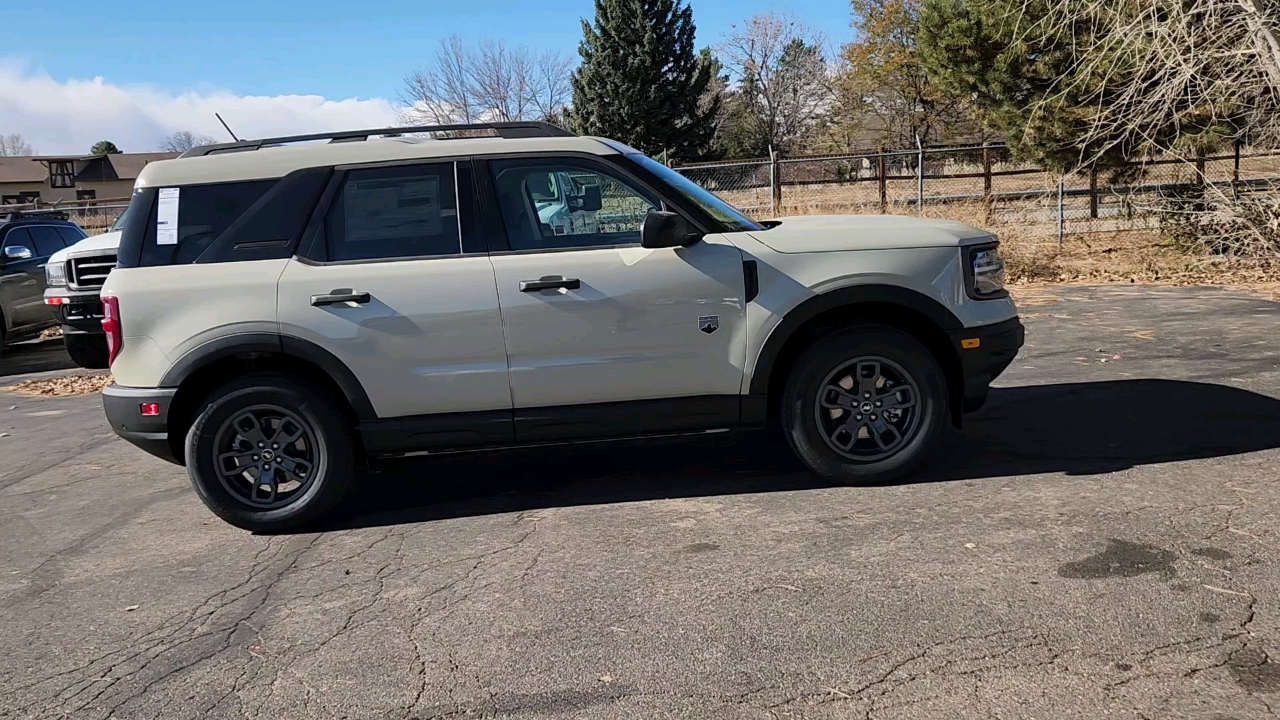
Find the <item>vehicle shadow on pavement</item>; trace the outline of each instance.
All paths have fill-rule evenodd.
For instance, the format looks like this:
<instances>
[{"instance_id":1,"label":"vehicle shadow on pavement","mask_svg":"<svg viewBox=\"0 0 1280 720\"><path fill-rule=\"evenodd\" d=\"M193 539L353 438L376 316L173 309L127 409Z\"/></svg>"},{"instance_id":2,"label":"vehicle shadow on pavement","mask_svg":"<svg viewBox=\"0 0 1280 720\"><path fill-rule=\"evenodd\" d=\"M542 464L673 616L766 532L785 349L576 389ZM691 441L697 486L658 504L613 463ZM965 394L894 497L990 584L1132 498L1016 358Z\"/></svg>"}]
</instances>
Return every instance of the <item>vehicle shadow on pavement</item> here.
<instances>
[{"instance_id":1,"label":"vehicle shadow on pavement","mask_svg":"<svg viewBox=\"0 0 1280 720\"><path fill-rule=\"evenodd\" d=\"M5 347L0 357L0 378L22 374L60 370L77 367L66 353L63 340L59 337L17 343Z\"/></svg>"},{"instance_id":2,"label":"vehicle shadow on pavement","mask_svg":"<svg viewBox=\"0 0 1280 720\"><path fill-rule=\"evenodd\" d=\"M756 431L689 438L564 446L383 462L361 477L348 512L329 529L378 526L553 507L613 503L667 498L803 490L831 485L803 468L777 432ZM1152 379L1002 388L994 388L984 410L966 417L963 432L949 431L922 470L904 482L911 483L1055 473L1071 475L1105 473L1148 464L1224 456L1280 447L1280 400L1236 388L1204 383Z\"/></svg>"}]
</instances>

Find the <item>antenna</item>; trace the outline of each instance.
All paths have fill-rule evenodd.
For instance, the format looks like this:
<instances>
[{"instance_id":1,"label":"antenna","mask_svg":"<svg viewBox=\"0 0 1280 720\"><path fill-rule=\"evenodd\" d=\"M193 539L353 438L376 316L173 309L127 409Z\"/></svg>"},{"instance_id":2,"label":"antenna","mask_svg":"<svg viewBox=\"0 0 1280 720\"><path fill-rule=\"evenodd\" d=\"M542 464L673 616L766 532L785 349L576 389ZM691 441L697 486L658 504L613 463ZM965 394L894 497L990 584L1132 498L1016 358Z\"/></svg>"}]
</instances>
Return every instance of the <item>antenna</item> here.
<instances>
[{"instance_id":1,"label":"antenna","mask_svg":"<svg viewBox=\"0 0 1280 720\"><path fill-rule=\"evenodd\" d=\"M226 130L230 134L234 141L239 142L239 138L235 134L221 117L220 114L215 112L215 116Z\"/></svg>"}]
</instances>

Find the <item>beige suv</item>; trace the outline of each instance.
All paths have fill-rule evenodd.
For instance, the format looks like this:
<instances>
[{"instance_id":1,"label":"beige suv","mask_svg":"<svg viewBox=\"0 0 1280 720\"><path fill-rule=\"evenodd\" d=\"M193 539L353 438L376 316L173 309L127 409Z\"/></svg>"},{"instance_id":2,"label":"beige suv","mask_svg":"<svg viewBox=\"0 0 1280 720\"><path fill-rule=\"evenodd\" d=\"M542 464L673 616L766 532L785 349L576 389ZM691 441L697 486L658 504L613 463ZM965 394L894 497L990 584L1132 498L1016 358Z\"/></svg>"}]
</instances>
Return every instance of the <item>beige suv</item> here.
<instances>
[{"instance_id":1,"label":"beige suv","mask_svg":"<svg viewBox=\"0 0 1280 720\"><path fill-rule=\"evenodd\" d=\"M388 129L249 141L198 148L175 160L150 163L138 179L114 269L102 292L114 383L103 392L106 412L117 433L156 455L186 465L197 493L215 514L242 528L276 532L312 523L336 508L366 458L467 449L760 427L776 416L796 453L816 472L840 482L862 484L902 477L922 459L945 423L983 404L989 383L1011 363L1024 337L1014 306L1004 289L996 238L959 223L882 216L797 217L758 223L667 167L613 140L575 136L540 122ZM460 130L451 140L406 135Z\"/></svg>"}]
</instances>

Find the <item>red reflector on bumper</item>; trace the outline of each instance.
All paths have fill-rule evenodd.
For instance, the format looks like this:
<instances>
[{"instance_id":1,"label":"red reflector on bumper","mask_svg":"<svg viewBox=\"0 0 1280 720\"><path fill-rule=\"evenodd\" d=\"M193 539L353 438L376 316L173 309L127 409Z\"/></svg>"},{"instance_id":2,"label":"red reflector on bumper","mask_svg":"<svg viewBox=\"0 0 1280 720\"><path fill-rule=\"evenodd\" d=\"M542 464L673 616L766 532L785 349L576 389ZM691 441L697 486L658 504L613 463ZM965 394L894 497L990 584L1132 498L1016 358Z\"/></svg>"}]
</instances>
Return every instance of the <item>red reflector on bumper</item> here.
<instances>
[{"instance_id":1,"label":"red reflector on bumper","mask_svg":"<svg viewBox=\"0 0 1280 720\"><path fill-rule=\"evenodd\" d=\"M140 406L140 412L142 416L158 416L160 413L160 407L159 403L142 403Z\"/></svg>"},{"instance_id":2,"label":"red reflector on bumper","mask_svg":"<svg viewBox=\"0 0 1280 720\"><path fill-rule=\"evenodd\" d=\"M66 298L58 297L49 297L44 299L45 304L50 305L61 305L66 303Z\"/></svg>"}]
</instances>

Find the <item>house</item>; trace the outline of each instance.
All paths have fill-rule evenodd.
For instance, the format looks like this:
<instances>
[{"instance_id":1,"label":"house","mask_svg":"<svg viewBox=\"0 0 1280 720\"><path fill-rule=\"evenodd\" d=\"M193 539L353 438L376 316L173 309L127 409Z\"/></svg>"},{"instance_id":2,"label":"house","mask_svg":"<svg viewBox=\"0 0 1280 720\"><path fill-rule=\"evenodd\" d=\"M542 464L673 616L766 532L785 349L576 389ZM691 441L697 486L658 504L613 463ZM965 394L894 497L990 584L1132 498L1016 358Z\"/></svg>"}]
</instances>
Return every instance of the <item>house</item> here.
<instances>
[{"instance_id":1,"label":"house","mask_svg":"<svg viewBox=\"0 0 1280 720\"><path fill-rule=\"evenodd\" d=\"M138 175L146 163L178 157L178 153L159 152L155 153L126 153L103 155L0 157L0 204L27 204L54 205L79 200L108 200L129 198Z\"/></svg>"}]
</instances>

